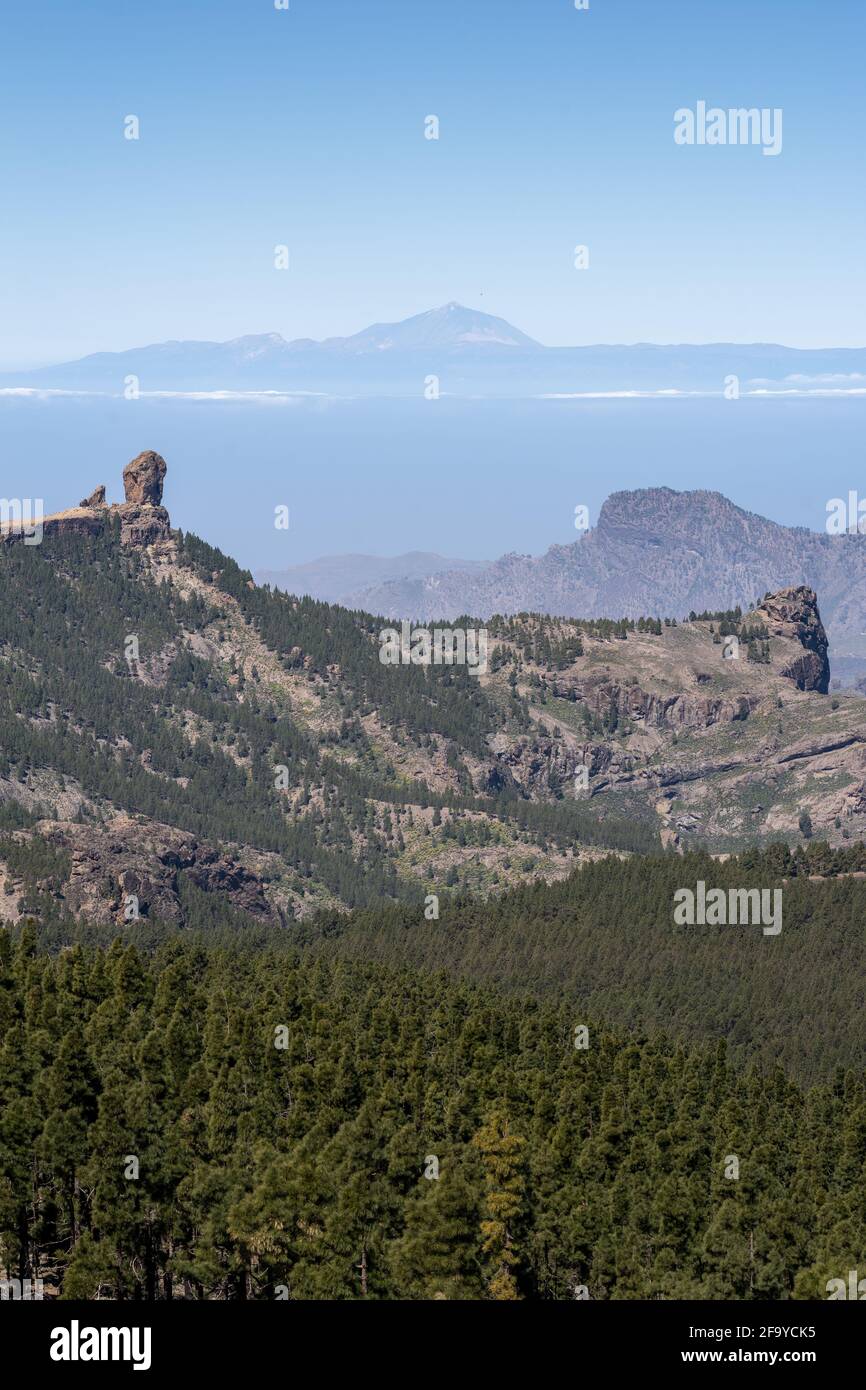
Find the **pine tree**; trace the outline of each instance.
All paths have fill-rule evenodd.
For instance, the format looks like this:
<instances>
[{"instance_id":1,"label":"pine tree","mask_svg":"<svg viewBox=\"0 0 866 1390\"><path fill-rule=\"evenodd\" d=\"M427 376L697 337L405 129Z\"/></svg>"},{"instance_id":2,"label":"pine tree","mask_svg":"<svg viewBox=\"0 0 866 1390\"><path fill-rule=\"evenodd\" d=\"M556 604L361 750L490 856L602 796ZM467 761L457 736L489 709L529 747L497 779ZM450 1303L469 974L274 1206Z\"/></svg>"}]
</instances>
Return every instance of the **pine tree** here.
<instances>
[{"instance_id":1,"label":"pine tree","mask_svg":"<svg viewBox=\"0 0 866 1390\"><path fill-rule=\"evenodd\" d=\"M523 1170L524 1139L514 1131L506 1114L500 1109L494 1108L489 1113L483 1125L472 1138L480 1154L484 1173L484 1218L481 1223L482 1249L486 1259L489 1295L492 1299L507 1301L518 1299L520 1295L516 1276L521 1256L516 1244L516 1237L522 1212L525 1181Z\"/></svg>"}]
</instances>

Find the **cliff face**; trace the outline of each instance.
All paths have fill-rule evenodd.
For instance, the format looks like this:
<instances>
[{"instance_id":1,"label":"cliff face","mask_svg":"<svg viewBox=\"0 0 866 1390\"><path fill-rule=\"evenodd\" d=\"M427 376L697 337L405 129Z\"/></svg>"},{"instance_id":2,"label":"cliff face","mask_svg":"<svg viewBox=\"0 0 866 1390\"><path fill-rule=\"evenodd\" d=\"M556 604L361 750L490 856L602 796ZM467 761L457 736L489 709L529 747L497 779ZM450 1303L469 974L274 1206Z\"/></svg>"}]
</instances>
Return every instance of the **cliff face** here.
<instances>
[{"instance_id":1,"label":"cliff face","mask_svg":"<svg viewBox=\"0 0 866 1390\"><path fill-rule=\"evenodd\" d=\"M121 540L123 544L139 547L148 547L170 539L171 531L169 514L164 507L146 504L126 503L111 509L119 516L121 525Z\"/></svg>"},{"instance_id":2,"label":"cliff face","mask_svg":"<svg viewBox=\"0 0 866 1390\"><path fill-rule=\"evenodd\" d=\"M839 712L825 696L830 681L826 637L814 591L802 585L770 594L742 619L736 660L726 660L719 622L701 620L663 629L659 635L630 633L626 642L583 635L583 654L570 664L536 671L540 700L530 684L524 688L543 734L513 740L502 734L492 742L497 764L489 785L512 785L536 799L567 788L581 768L589 769L589 794L618 795L630 789L641 797L664 798L655 808L665 843L678 844L680 834L705 833L715 838L733 830L788 829L801 805L814 806L823 823L860 813L866 767L863 751L865 706L855 700ZM830 795L831 778L851 779L843 794ZM558 634L568 631L569 623L550 624ZM680 818L672 820L670 808L675 802Z\"/></svg>"}]
</instances>

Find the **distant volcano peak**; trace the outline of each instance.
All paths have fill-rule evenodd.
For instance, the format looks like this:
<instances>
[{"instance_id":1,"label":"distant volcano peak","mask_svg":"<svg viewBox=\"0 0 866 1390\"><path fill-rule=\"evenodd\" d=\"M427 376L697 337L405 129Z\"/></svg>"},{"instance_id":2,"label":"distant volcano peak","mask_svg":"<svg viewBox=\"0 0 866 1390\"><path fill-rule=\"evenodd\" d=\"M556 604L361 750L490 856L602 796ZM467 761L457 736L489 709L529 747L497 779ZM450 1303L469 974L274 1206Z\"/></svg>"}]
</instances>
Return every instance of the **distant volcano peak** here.
<instances>
[{"instance_id":1,"label":"distant volcano peak","mask_svg":"<svg viewBox=\"0 0 866 1390\"><path fill-rule=\"evenodd\" d=\"M360 352L396 350L407 351L429 348L447 348L469 346L517 347L527 349L538 349L541 345L502 318L451 301L443 305L395 323L378 323L342 341L342 346L348 351Z\"/></svg>"}]
</instances>

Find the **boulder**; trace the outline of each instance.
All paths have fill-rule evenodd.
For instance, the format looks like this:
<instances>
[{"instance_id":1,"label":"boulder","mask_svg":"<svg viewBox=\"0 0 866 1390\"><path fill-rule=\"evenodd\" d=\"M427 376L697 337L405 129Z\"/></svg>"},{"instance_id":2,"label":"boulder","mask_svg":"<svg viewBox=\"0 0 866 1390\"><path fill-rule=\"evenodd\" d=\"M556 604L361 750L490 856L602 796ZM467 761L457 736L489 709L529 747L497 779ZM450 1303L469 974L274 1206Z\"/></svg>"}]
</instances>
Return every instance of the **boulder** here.
<instances>
[{"instance_id":1,"label":"boulder","mask_svg":"<svg viewBox=\"0 0 866 1390\"><path fill-rule=\"evenodd\" d=\"M120 543L133 547L144 548L171 541L171 527L169 514L161 505L163 482L167 469L166 461L153 451L144 451L128 464L123 473L126 502L118 504L107 505L105 485L100 485L76 507L45 517L42 522L42 536L49 539L64 535L97 536L103 534L115 518L120 522ZM0 543L28 537L30 533L22 524L14 522L0 527Z\"/></svg>"}]
</instances>

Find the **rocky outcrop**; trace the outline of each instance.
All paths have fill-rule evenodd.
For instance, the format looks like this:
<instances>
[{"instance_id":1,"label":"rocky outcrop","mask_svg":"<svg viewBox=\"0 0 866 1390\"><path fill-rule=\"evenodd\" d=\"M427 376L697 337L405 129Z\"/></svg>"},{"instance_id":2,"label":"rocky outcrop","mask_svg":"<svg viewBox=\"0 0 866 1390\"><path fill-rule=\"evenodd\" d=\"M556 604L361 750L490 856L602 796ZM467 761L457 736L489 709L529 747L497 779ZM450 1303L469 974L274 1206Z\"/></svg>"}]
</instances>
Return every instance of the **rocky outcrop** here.
<instances>
[{"instance_id":1,"label":"rocky outcrop","mask_svg":"<svg viewBox=\"0 0 866 1390\"><path fill-rule=\"evenodd\" d=\"M776 593L766 595L763 601L754 611L754 618L763 623L771 637L781 637L798 645L801 649L787 659L781 674L794 681L798 688L805 691L814 690L824 694L829 691L830 667L827 654L828 640L818 609L817 597L814 591L805 585L783 589Z\"/></svg>"},{"instance_id":2,"label":"rocky outcrop","mask_svg":"<svg viewBox=\"0 0 866 1390\"><path fill-rule=\"evenodd\" d=\"M88 921L106 925L131 920L130 900L134 900L138 918L174 922L183 921L179 879L184 874L203 891L223 895L234 908L266 921L277 918L266 898L261 880L229 854L182 831L162 823L122 816L105 825L67 821L41 821L33 828L40 837L70 854L71 872L62 889L65 906L76 916L86 916Z\"/></svg>"},{"instance_id":3,"label":"rocky outcrop","mask_svg":"<svg viewBox=\"0 0 866 1390\"><path fill-rule=\"evenodd\" d=\"M813 760L827 754L850 748L864 742L864 735L859 732L847 732L836 738L814 739L803 740L787 747L784 752L779 754L777 760L780 764L803 760Z\"/></svg>"},{"instance_id":4,"label":"rocky outcrop","mask_svg":"<svg viewBox=\"0 0 866 1390\"><path fill-rule=\"evenodd\" d=\"M556 697L583 703L596 718L603 721L615 714L617 723L627 720L651 728L674 730L693 728L708 728L714 724L732 722L747 718L758 702L757 697L744 694L727 697L698 697L689 692L663 695L645 691L636 683L624 684L601 677L572 672L546 681L547 686Z\"/></svg>"},{"instance_id":5,"label":"rocky outcrop","mask_svg":"<svg viewBox=\"0 0 866 1390\"><path fill-rule=\"evenodd\" d=\"M813 590L801 585L769 595L742 620L739 660L724 660L717 625L708 619L666 627L659 634L631 633L624 644L614 643L608 660L605 639L589 632L582 639L583 650L569 664L551 662L524 673L525 688L540 729L536 737L497 735L489 741L494 765L477 785L489 795L511 788L536 801L576 795L576 774L587 768L590 796L627 789L642 797L664 786L696 787L688 796L699 816L679 810L671 825L680 838L701 832L714 792L699 790L729 778L736 817L752 831L755 817L766 818L766 806L775 803L774 767L795 767L791 780L801 780L801 768L830 773L858 758L864 736L856 726L857 708L846 706L856 723L831 721L829 703L820 698L828 686L827 642ZM814 718L818 729L807 737L782 739L781 712L789 701L798 714L787 727L798 730ZM788 683L815 697L806 710ZM834 804L826 812L833 819L851 814L848 804L840 811ZM754 788L746 784L753 766L762 768ZM721 813L713 833L724 834L726 815ZM797 791L801 802L813 804L806 790ZM764 717L751 729L756 712Z\"/></svg>"},{"instance_id":6,"label":"rocky outcrop","mask_svg":"<svg viewBox=\"0 0 866 1390\"><path fill-rule=\"evenodd\" d=\"M78 535L95 536L101 534L105 527L107 507L102 514L97 509L79 507L46 517L43 524L43 537L48 539L60 535Z\"/></svg>"},{"instance_id":7,"label":"rocky outcrop","mask_svg":"<svg viewBox=\"0 0 866 1390\"><path fill-rule=\"evenodd\" d=\"M159 507L162 501L163 483L168 468L162 456L150 450L141 453L127 464L123 471L125 499L128 504L142 504Z\"/></svg>"},{"instance_id":8,"label":"rocky outcrop","mask_svg":"<svg viewBox=\"0 0 866 1390\"><path fill-rule=\"evenodd\" d=\"M98 536L116 517L120 523L120 539L122 544L143 549L171 539L171 526L169 514L161 504L164 478L167 470L166 460L152 451L145 451L130 462L123 472L126 501L121 504L106 505L106 485L100 485L76 507L46 516L41 523L41 535L34 539L34 523L11 522L0 528L0 542L24 539L32 545L60 535Z\"/></svg>"},{"instance_id":9,"label":"rocky outcrop","mask_svg":"<svg viewBox=\"0 0 866 1390\"><path fill-rule=\"evenodd\" d=\"M88 498L82 499L79 506L83 508L100 508L105 506L106 489L105 485L98 485Z\"/></svg>"},{"instance_id":10,"label":"rocky outcrop","mask_svg":"<svg viewBox=\"0 0 866 1390\"><path fill-rule=\"evenodd\" d=\"M547 800L552 795L574 796L575 776L585 768L590 779L609 772L614 761L619 771L631 774L635 759L627 752L604 743L587 742L575 745L546 735L514 740L499 734L492 741L492 751L497 760L495 769L489 774L486 791L494 793L504 786L515 787L532 799Z\"/></svg>"}]
</instances>

